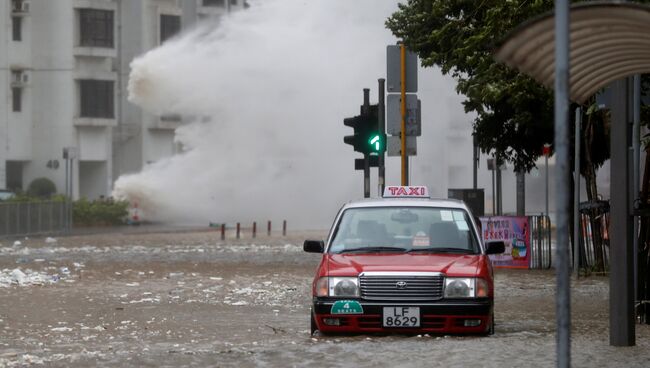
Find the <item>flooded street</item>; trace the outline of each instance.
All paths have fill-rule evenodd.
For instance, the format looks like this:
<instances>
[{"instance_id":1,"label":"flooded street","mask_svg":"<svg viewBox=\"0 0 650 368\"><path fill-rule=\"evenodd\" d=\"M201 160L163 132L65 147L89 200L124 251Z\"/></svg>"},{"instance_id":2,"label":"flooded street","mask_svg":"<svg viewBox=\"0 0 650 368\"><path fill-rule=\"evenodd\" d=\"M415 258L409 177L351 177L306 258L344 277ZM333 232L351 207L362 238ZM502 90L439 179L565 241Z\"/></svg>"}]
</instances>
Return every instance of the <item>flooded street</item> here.
<instances>
[{"instance_id":1,"label":"flooded street","mask_svg":"<svg viewBox=\"0 0 650 368\"><path fill-rule=\"evenodd\" d=\"M475 367L555 366L555 274L551 271L496 270L496 335L488 337L424 336L309 336L310 283L320 256L301 252L304 238L324 238L324 233L296 233L288 237L274 236L221 241L217 232L176 232L144 234L106 234L0 242L0 367L39 365L54 366L148 366L303 367L307 366L350 367L418 366ZM609 346L608 323L608 279L601 277L589 277L572 284L572 360L575 367L650 367L650 326L637 325L637 347L617 348Z\"/></svg>"}]
</instances>

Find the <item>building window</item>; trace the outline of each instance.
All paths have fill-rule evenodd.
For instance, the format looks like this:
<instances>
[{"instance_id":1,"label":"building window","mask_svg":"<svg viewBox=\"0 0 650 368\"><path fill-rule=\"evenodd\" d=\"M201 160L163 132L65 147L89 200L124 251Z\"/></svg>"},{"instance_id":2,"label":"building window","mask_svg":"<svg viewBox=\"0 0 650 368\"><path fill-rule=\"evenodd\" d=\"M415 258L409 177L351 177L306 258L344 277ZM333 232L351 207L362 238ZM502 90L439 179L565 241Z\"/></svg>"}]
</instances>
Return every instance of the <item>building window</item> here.
<instances>
[{"instance_id":1,"label":"building window","mask_svg":"<svg viewBox=\"0 0 650 368\"><path fill-rule=\"evenodd\" d=\"M18 87L12 87L12 111L14 112L18 112L22 111L22 88Z\"/></svg>"},{"instance_id":2,"label":"building window","mask_svg":"<svg viewBox=\"0 0 650 368\"><path fill-rule=\"evenodd\" d=\"M97 118L114 118L114 81L97 80L79 80L80 102L80 117Z\"/></svg>"},{"instance_id":3,"label":"building window","mask_svg":"<svg viewBox=\"0 0 650 368\"><path fill-rule=\"evenodd\" d=\"M89 9L79 9L80 28L80 45L86 47L103 47L110 48L114 47L114 36L113 11L109 10Z\"/></svg>"},{"instance_id":4,"label":"building window","mask_svg":"<svg viewBox=\"0 0 650 368\"><path fill-rule=\"evenodd\" d=\"M20 17L12 17L12 40L15 41L22 41L22 18Z\"/></svg>"},{"instance_id":5,"label":"building window","mask_svg":"<svg viewBox=\"0 0 650 368\"><path fill-rule=\"evenodd\" d=\"M173 15L160 15L160 43L162 43L175 35L181 30L181 17Z\"/></svg>"},{"instance_id":6,"label":"building window","mask_svg":"<svg viewBox=\"0 0 650 368\"><path fill-rule=\"evenodd\" d=\"M225 7L225 0L203 0L203 6L208 7Z\"/></svg>"}]
</instances>

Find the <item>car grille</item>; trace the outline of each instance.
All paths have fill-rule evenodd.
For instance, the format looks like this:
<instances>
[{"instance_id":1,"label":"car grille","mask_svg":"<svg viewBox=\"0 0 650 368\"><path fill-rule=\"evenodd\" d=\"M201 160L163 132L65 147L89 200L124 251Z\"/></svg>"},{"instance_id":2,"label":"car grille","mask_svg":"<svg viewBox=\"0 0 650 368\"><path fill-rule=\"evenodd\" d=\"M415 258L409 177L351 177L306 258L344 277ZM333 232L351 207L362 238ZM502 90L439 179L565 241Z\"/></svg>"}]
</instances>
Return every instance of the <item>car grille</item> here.
<instances>
[{"instance_id":1,"label":"car grille","mask_svg":"<svg viewBox=\"0 0 650 368\"><path fill-rule=\"evenodd\" d=\"M361 295L362 299L369 300L388 300L411 301L428 301L441 299L443 292L443 275L439 273L423 273L419 274L405 273L404 274L396 273L383 274L377 273L362 273L359 278Z\"/></svg>"}]
</instances>

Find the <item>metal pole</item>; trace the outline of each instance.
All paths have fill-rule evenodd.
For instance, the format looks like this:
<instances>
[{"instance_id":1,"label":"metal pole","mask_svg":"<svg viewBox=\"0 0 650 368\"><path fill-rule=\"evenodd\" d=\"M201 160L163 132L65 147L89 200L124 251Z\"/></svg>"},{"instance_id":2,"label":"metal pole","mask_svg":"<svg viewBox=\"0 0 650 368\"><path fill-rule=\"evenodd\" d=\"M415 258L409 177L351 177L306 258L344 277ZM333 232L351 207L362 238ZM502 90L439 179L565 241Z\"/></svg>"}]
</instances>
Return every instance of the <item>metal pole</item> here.
<instances>
[{"instance_id":1,"label":"metal pole","mask_svg":"<svg viewBox=\"0 0 650 368\"><path fill-rule=\"evenodd\" d=\"M547 153L545 156L545 186L545 215L549 217L549 175L548 158L549 154Z\"/></svg>"},{"instance_id":2,"label":"metal pole","mask_svg":"<svg viewBox=\"0 0 650 368\"><path fill-rule=\"evenodd\" d=\"M570 276L568 227L569 211L570 205L568 192L570 187L569 180L570 171L568 150L569 142L568 118L569 108L569 0L555 0L555 128L556 172L555 182L556 190L556 222L557 244L556 252L557 256L556 272L557 282L556 308L557 328L557 367L566 368L570 367L570 319Z\"/></svg>"},{"instance_id":3,"label":"metal pole","mask_svg":"<svg viewBox=\"0 0 650 368\"><path fill-rule=\"evenodd\" d=\"M500 162L497 158L495 161L496 175L496 184L497 206L497 215L501 216L503 214L502 211L502 175L500 166Z\"/></svg>"},{"instance_id":4,"label":"metal pole","mask_svg":"<svg viewBox=\"0 0 650 368\"><path fill-rule=\"evenodd\" d=\"M406 150L406 64L406 49L403 43L400 47L401 82L401 129L400 133L401 139L401 185L405 186L408 185L408 176L407 172L408 168L408 164Z\"/></svg>"},{"instance_id":5,"label":"metal pole","mask_svg":"<svg viewBox=\"0 0 650 368\"><path fill-rule=\"evenodd\" d=\"M610 285L609 290L610 312L610 346L635 346L634 289L634 270L632 249L633 239L633 218L630 213L630 198L632 174L630 170L629 162L631 138L632 118L631 107L631 80L625 78L614 82L612 86L612 93L610 149L611 154L610 177L617 179L611 181L610 216L609 232L610 240Z\"/></svg>"},{"instance_id":6,"label":"metal pole","mask_svg":"<svg viewBox=\"0 0 650 368\"><path fill-rule=\"evenodd\" d=\"M65 159L65 191L66 195L65 206L65 216L63 216L64 228L64 229L67 233L69 231L68 216L68 208L70 205L70 199L69 176L69 168L70 164L69 160L66 156Z\"/></svg>"},{"instance_id":7,"label":"metal pole","mask_svg":"<svg viewBox=\"0 0 650 368\"><path fill-rule=\"evenodd\" d=\"M369 154L364 154L364 198L370 198L370 175L369 158ZM362 108L362 115L366 116L369 115L370 111L369 92L371 91L367 88L363 89L364 96L364 100Z\"/></svg>"},{"instance_id":8,"label":"metal pole","mask_svg":"<svg viewBox=\"0 0 650 368\"><path fill-rule=\"evenodd\" d=\"M475 136L473 136L473 160L472 164L473 168L473 189L477 189L478 185L477 186L477 181L479 157L478 153L477 140Z\"/></svg>"},{"instance_id":9,"label":"metal pole","mask_svg":"<svg viewBox=\"0 0 650 368\"><path fill-rule=\"evenodd\" d=\"M385 135L385 79L381 78L378 81L378 118L379 132L383 138ZM385 185L385 156L384 152L380 152L378 159L378 197L382 197ZM386 142L383 142L385 150Z\"/></svg>"},{"instance_id":10,"label":"metal pole","mask_svg":"<svg viewBox=\"0 0 650 368\"><path fill-rule=\"evenodd\" d=\"M72 229L73 223L73 213L74 199L73 201L74 193L74 158L71 158L70 161L70 205L68 209L68 217L69 231L73 230Z\"/></svg>"},{"instance_id":11,"label":"metal pole","mask_svg":"<svg viewBox=\"0 0 650 368\"><path fill-rule=\"evenodd\" d=\"M364 198L369 198L370 196L370 157L367 153L364 156Z\"/></svg>"},{"instance_id":12,"label":"metal pole","mask_svg":"<svg viewBox=\"0 0 650 368\"><path fill-rule=\"evenodd\" d=\"M496 197L495 178L495 171L496 170L492 169L492 208L493 216L495 216L497 212L496 211L496 205L497 201Z\"/></svg>"},{"instance_id":13,"label":"metal pole","mask_svg":"<svg viewBox=\"0 0 650 368\"><path fill-rule=\"evenodd\" d=\"M640 105L641 83L640 75L634 75L634 83L633 100L634 104L633 109L633 130L632 134L633 156L633 205L640 196ZM639 229L639 221L638 217L634 217L633 219L634 233L633 239L634 269L634 285L635 301L638 300L638 263Z\"/></svg>"},{"instance_id":14,"label":"metal pole","mask_svg":"<svg viewBox=\"0 0 650 368\"><path fill-rule=\"evenodd\" d=\"M580 192L580 146L581 141L580 137L581 129L581 121L582 115L580 106L575 111L574 156L574 203L573 214L574 218L573 223L574 228L573 231L574 244L573 255L573 267L575 278L579 279L579 251L580 247L579 228L579 214Z\"/></svg>"},{"instance_id":15,"label":"metal pole","mask_svg":"<svg viewBox=\"0 0 650 368\"><path fill-rule=\"evenodd\" d=\"M525 216L525 171L517 171L516 174L516 186L517 212L517 216Z\"/></svg>"}]
</instances>

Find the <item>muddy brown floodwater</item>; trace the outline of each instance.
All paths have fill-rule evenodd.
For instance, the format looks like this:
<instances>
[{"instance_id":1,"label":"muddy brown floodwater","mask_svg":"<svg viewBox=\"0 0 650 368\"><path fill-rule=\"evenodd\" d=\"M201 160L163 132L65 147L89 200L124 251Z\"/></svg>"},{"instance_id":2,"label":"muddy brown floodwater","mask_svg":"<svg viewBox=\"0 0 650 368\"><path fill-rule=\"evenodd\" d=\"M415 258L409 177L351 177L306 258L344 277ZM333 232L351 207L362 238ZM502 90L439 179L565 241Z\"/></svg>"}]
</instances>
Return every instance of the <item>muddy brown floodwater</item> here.
<instances>
[{"instance_id":1,"label":"muddy brown floodwater","mask_svg":"<svg viewBox=\"0 0 650 368\"><path fill-rule=\"evenodd\" d=\"M216 231L143 234L107 234L21 240L3 240L0 245L0 367L29 366L71 366L172 367L183 366L252 367L425 367L551 367L555 365L555 274L551 271L496 270L496 335L487 337L429 336L309 336L310 281L320 256L301 252L304 238L323 238L323 232L303 232L286 237L276 236L221 241ZM572 283L572 361L574 367L650 367L650 325L636 325L637 343L636 347L616 348L608 344L608 279L600 277L590 277Z\"/></svg>"}]
</instances>

